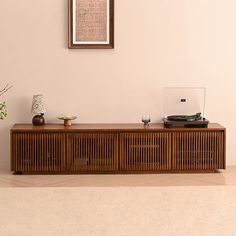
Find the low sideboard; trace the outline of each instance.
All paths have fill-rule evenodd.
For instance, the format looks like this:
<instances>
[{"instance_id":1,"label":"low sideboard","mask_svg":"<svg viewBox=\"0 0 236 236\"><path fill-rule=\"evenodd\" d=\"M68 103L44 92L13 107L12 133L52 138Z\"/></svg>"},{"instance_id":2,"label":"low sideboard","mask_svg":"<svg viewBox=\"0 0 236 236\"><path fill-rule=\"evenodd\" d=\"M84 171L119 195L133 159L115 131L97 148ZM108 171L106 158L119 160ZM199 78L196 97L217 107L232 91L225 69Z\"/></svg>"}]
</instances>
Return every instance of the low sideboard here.
<instances>
[{"instance_id":1,"label":"low sideboard","mask_svg":"<svg viewBox=\"0 0 236 236\"><path fill-rule=\"evenodd\" d=\"M164 128L162 124L150 124L149 128L144 128L142 124L75 124L68 127L58 124L47 124L43 126L34 126L30 124L15 124L11 130L11 170L17 174L81 174L112 173L138 173L195 172L213 172L217 170L226 168L226 147L225 142L226 132L225 128L218 124L209 124L209 128Z\"/></svg>"}]
</instances>

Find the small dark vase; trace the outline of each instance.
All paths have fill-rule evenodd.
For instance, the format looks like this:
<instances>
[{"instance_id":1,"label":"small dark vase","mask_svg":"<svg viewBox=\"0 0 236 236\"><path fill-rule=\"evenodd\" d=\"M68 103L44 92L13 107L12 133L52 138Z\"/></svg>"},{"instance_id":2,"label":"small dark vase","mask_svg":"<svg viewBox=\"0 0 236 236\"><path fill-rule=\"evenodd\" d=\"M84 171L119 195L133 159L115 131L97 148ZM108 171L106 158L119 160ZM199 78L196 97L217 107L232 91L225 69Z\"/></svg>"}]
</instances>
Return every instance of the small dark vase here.
<instances>
[{"instance_id":1,"label":"small dark vase","mask_svg":"<svg viewBox=\"0 0 236 236\"><path fill-rule=\"evenodd\" d=\"M44 125L45 124L45 120L43 116L43 114L39 115L35 115L32 120L33 125L38 126Z\"/></svg>"}]
</instances>

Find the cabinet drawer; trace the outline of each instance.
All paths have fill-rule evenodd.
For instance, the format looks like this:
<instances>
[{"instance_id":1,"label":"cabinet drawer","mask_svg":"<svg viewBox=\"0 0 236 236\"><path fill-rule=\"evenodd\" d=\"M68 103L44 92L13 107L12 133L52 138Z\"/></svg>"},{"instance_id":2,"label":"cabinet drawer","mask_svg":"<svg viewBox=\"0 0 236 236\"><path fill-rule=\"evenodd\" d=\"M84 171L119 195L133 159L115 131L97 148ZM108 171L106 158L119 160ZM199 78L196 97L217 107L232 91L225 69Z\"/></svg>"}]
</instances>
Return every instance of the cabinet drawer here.
<instances>
[{"instance_id":1,"label":"cabinet drawer","mask_svg":"<svg viewBox=\"0 0 236 236\"><path fill-rule=\"evenodd\" d=\"M154 133L150 132L145 133L124 133L120 134L120 169L123 171L150 171L167 170L171 170L171 134L163 132Z\"/></svg>"},{"instance_id":2,"label":"cabinet drawer","mask_svg":"<svg viewBox=\"0 0 236 236\"><path fill-rule=\"evenodd\" d=\"M65 171L65 135L58 133L15 133L15 131L12 135L12 170L19 172L42 172Z\"/></svg>"},{"instance_id":3,"label":"cabinet drawer","mask_svg":"<svg viewBox=\"0 0 236 236\"><path fill-rule=\"evenodd\" d=\"M118 135L115 133L97 133L93 132L89 133L90 132L82 133L67 134L67 148L68 152L67 163L68 171L77 172L88 172L118 171Z\"/></svg>"},{"instance_id":4,"label":"cabinet drawer","mask_svg":"<svg viewBox=\"0 0 236 236\"><path fill-rule=\"evenodd\" d=\"M219 131L215 132L213 131L209 132L174 132L173 135L172 142L173 156L173 160L172 165L174 170L208 170L223 169L224 167L224 136L224 132Z\"/></svg>"}]
</instances>

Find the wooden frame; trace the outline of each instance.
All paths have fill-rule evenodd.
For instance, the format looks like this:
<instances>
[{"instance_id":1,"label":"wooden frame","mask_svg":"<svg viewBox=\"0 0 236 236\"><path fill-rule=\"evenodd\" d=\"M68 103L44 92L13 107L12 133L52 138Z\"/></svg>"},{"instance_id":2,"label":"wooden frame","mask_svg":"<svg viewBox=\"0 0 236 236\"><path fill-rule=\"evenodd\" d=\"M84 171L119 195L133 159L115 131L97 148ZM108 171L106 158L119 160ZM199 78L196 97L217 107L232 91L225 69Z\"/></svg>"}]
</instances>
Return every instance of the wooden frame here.
<instances>
[{"instance_id":1,"label":"wooden frame","mask_svg":"<svg viewBox=\"0 0 236 236\"><path fill-rule=\"evenodd\" d=\"M100 24L101 28L94 28L92 25L90 29L86 28L87 24L90 23L89 18L86 19L86 9L90 10L88 5L88 0L68 0L69 18L69 24L68 47L71 49L114 49L114 0L104 0L107 4L107 8L106 10L103 25L101 20ZM81 19L77 19L76 13L78 4L77 1L81 1L81 4L85 4L85 8L81 8L81 12L80 15ZM82 24L81 28L76 26L78 20ZM92 18L91 24L95 24L98 22L94 22ZM96 0L89 0L94 2L95 6ZM88 32L89 29L92 33L90 35ZM97 29L98 29L98 34L95 33ZM79 41L76 39L80 37ZM98 41L95 41L97 37ZM93 16L91 12L91 16ZM84 41L82 40L84 37ZM95 9L97 8L92 8Z\"/></svg>"}]
</instances>

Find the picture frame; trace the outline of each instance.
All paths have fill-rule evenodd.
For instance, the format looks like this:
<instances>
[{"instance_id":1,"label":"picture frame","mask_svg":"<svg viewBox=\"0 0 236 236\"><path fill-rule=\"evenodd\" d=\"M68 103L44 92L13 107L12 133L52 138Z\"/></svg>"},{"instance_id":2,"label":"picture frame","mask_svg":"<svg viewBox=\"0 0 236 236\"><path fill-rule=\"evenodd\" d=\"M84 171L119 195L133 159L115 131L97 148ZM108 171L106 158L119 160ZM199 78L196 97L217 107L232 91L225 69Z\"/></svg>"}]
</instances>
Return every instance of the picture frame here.
<instances>
[{"instance_id":1,"label":"picture frame","mask_svg":"<svg viewBox=\"0 0 236 236\"><path fill-rule=\"evenodd\" d=\"M69 18L69 26L68 49L114 49L114 0L68 0Z\"/></svg>"}]
</instances>

